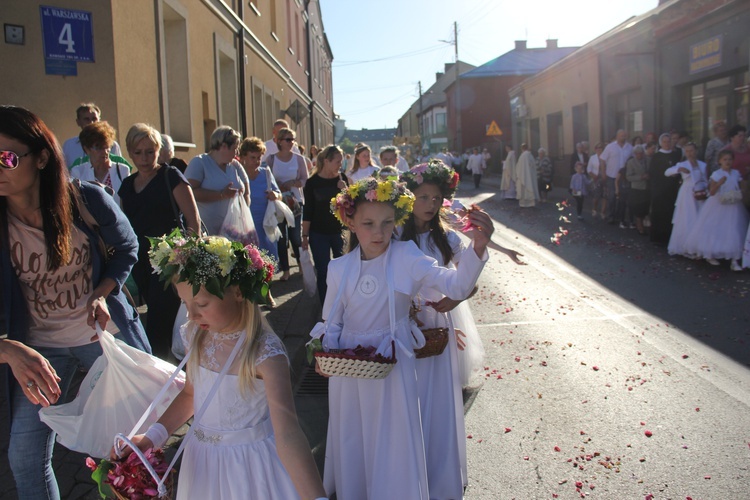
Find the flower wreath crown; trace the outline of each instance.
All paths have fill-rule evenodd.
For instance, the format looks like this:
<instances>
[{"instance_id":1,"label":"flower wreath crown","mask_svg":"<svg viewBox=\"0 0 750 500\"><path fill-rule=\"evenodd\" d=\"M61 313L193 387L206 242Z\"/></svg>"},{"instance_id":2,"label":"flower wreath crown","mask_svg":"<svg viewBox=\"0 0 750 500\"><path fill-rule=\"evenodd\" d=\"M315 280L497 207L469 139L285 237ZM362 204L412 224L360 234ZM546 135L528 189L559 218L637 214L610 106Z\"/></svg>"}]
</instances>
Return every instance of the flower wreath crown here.
<instances>
[{"instance_id":1,"label":"flower wreath crown","mask_svg":"<svg viewBox=\"0 0 750 500\"><path fill-rule=\"evenodd\" d=\"M364 178L350 185L331 200L331 211L342 224L346 224L347 217L353 217L355 210L356 201L386 202L392 204L395 209L395 225L399 226L405 222L412 211L414 202L414 195L406 188L405 184L390 180L380 180L373 178Z\"/></svg>"},{"instance_id":2,"label":"flower wreath crown","mask_svg":"<svg viewBox=\"0 0 750 500\"><path fill-rule=\"evenodd\" d=\"M417 165L401 175L401 180L405 182L409 190L414 190L425 182L438 185L444 198L447 199L452 199L459 183L459 174L452 168L448 166L439 159L433 159L426 163Z\"/></svg>"},{"instance_id":3,"label":"flower wreath crown","mask_svg":"<svg viewBox=\"0 0 750 500\"><path fill-rule=\"evenodd\" d=\"M217 236L200 237L196 236L184 236L177 228L171 233L158 238L149 238L151 245L149 252L150 263L167 288L176 276L178 282L186 282L192 285L194 296L203 285L208 292L223 299L224 290L231 285L237 285L245 299L258 303L266 303L269 286L276 266L274 259L265 252L252 244L245 246L241 243Z\"/></svg>"}]
</instances>

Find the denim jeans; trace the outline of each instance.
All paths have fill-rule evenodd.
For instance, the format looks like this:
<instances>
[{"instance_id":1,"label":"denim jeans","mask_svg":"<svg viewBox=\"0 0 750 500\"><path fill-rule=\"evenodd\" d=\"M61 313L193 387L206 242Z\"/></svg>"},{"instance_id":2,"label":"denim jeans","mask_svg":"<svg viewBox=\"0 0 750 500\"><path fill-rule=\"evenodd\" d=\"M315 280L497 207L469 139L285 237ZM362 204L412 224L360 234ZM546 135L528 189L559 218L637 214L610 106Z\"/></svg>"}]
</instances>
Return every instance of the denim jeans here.
<instances>
[{"instance_id":1,"label":"denim jeans","mask_svg":"<svg viewBox=\"0 0 750 500\"><path fill-rule=\"evenodd\" d=\"M52 454L56 434L39 419L40 406L32 404L26 397L20 387L15 386L13 390L10 440L8 452L8 457L15 480L19 500L59 499L60 495L52 465ZM62 393L59 403L66 402L66 394L77 369L88 370L102 353L101 345L97 342L77 347L59 348L39 347L35 349L50 362L61 379L60 386Z\"/></svg>"},{"instance_id":2,"label":"denim jeans","mask_svg":"<svg viewBox=\"0 0 750 500\"><path fill-rule=\"evenodd\" d=\"M343 238L341 233L331 234L327 234L317 233L311 230L309 234L309 247L312 255L316 270L318 293L322 305L324 303L327 290L327 271L329 263L331 259L331 252L334 259L343 255Z\"/></svg>"},{"instance_id":3,"label":"denim jeans","mask_svg":"<svg viewBox=\"0 0 750 500\"><path fill-rule=\"evenodd\" d=\"M285 221L281 222L278 226L281 232L281 236L278 241L279 266L282 272L287 272L290 268L288 250L288 244L291 243L292 249L295 259L299 260L299 249L301 245L301 222L302 214L295 215L295 227L289 227Z\"/></svg>"}]
</instances>

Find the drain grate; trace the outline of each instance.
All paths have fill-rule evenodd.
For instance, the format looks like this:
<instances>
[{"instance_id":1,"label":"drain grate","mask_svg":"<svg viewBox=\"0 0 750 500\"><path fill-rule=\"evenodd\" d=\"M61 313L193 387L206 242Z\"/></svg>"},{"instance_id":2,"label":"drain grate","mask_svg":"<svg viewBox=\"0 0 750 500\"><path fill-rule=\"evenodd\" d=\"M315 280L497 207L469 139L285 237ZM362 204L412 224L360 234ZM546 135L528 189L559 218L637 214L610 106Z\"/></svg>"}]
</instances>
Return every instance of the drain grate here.
<instances>
[{"instance_id":1,"label":"drain grate","mask_svg":"<svg viewBox=\"0 0 750 500\"><path fill-rule=\"evenodd\" d=\"M312 367L305 367L304 372L297 386L296 395L301 396L328 396L328 379L317 374Z\"/></svg>"}]
</instances>

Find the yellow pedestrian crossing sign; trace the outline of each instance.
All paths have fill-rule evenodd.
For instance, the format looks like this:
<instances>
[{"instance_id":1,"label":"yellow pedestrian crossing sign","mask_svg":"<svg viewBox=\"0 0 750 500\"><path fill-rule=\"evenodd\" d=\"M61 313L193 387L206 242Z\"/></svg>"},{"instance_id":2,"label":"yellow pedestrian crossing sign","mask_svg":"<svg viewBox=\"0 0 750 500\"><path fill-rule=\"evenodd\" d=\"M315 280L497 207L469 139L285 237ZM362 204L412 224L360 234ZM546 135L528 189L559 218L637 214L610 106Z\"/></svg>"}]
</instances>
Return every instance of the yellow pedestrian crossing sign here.
<instances>
[{"instance_id":1,"label":"yellow pedestrian crossing sign","mask_svg":"<svg viewBox=\"0 0 750 500\"><path fill-rule=\"evenodd\" d=\"M502 131L494 120L492 120L490 125L487 128L486 136L499 136L504 135Z\"/></svg>"}]
</instances>

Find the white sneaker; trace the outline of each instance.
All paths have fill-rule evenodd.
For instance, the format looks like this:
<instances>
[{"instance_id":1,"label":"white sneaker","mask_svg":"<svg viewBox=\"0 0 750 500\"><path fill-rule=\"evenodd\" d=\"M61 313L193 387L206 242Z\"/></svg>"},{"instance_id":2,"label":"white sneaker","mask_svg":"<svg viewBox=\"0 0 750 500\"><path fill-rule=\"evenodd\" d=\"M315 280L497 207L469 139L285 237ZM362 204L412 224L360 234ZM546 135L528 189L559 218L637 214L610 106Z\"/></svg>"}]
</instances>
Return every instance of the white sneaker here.
<instances>
[{"instance_id":1,"label":"white sneaker","mask_svg":"<svg viewBox=\"0 0 750 500\"><path fill-rule=\"evenodd\" d=\"M622 229L627 229L627 226L623 223L622 222L619 224L619 228Z\"/></svg>"},{"instance_id":2,"label":"white sneaker","mask_svg":"<svg viewBox=\"0 0 750 500\"><path fill-rule=\"evenodd\" d=\"M730 267L731 271L735 271L737 272L742 271L742 267L739 264L736 259L733 259L731 262Z\"/></svg>"},{"instance_id":3,"label":"white sneaker","mask_svg":"<svg viewBox=\"0 0 750 500\"><path fill-rule=\"evenodd\" d=\"M592 216L595 217L597 216L597 212L596 210L592 210Z\"/></svg>"},{"instance_id":4,"label":"white sneaker","mask_svg":"<svg viewBox=\"0 0 750 500\"><path fill-rule=\"evenodd\" d=\"M718 260L711 258L706 258L706 262L710 264L711 265L716 266L720 265L720 262Z\"/></svg>"}]
</instances>

